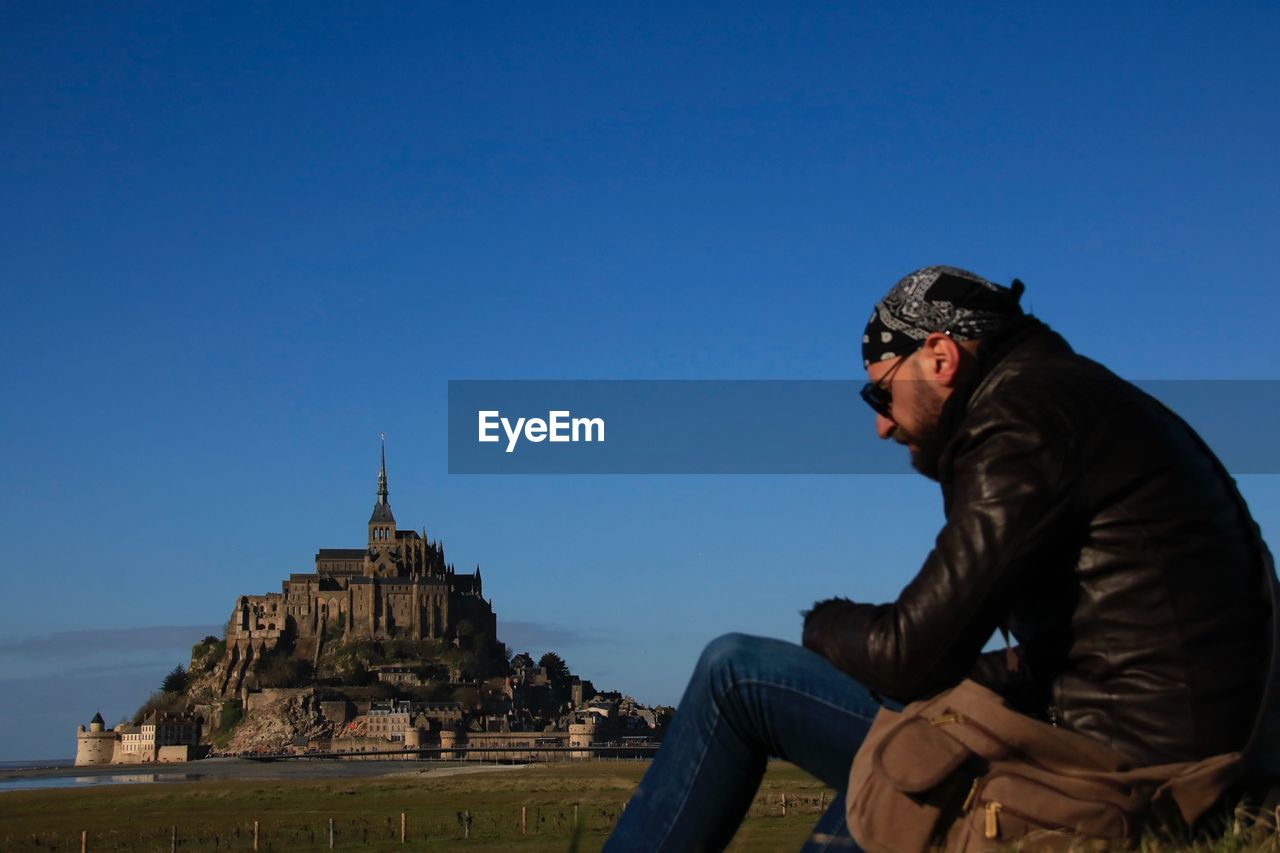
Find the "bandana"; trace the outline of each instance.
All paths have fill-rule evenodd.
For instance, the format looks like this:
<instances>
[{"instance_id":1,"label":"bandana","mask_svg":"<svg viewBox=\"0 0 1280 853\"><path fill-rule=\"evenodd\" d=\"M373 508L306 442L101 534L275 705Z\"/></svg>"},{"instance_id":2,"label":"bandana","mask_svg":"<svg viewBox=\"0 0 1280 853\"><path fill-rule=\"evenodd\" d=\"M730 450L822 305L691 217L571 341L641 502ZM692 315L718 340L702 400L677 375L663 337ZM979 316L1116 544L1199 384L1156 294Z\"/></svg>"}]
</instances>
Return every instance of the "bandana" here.
<instances>
[{"instance_id":1,"label":"bandana","mask_svg":"<svg viewBox=\"0 0 1280 853\"><path fill-rule=\"evenodd\" d=\"M897 282L875 309L867 324L862 343L864 365L909 354L932 332L945 332L958 341L982 338L1024 314L1019 302L1026 285L1015 278L1009 288L997 285L965 270L946 266L930 266L911 273Z\"/></svg>"}]
</instances>

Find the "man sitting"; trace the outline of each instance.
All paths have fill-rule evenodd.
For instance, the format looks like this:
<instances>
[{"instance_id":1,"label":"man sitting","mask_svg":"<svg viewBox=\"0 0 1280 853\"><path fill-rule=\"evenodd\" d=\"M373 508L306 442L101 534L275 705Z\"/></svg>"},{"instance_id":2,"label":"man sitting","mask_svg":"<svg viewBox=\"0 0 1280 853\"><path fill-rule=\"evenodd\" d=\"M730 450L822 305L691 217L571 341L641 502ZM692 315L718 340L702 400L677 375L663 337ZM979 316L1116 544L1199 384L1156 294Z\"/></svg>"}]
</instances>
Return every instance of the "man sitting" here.
<instances>
[{"instance_id":1,"label":"man sitting","mask_svg":"<svg viewBox=\"0 0 1280 853\"><path fill-rule=\"evenodd\" d=\"M908 274L878 303L861 341L868 382L862 396L875 411L877 435L907 446L915 469L940 483L947 521L919 572L892 604L872 605L838 598L820 602L807 614L801 646L768 639L729 634L709 643L696 668L662 748L634 794L605 850L715 850L727 845L750 805L770 756L785 758L843 793L851 762L884 698L900 704L932 695L969 677L994 689L1022 713L1089 737L1142 766L1201 759L1243 748L1260 712L1272 652L1271 558L1230 477L1190 428L1153 398L1072 350L1060 336L1020 308L1021 282L1005 289L964 270L935 266ZM851 847L838 798L814 835L828 845ZM984 655L981 650L998 628L1016 637L1017 650Z\"/></svg>"}]
</instances>

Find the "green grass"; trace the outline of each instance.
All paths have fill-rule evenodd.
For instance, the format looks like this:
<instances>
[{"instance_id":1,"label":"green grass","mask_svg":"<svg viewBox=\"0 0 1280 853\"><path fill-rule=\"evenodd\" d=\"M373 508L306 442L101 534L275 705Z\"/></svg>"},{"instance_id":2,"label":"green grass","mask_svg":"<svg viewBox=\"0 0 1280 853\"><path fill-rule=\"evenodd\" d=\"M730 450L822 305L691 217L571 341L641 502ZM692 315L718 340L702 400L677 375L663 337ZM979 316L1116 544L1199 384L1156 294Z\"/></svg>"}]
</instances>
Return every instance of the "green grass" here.
<instances>
[{"instance_id":1,"label":"green grass","mask_svg":"<svg viewBox=\"0 0 1280 853\"><path fill-rule=\"evenodd\" d=\"M79 851L81 830L88 831L88 850L168 850L176 826L179 850L252 850L253 820L259 821L260 850L328 849L328 820L334 819L336 850L441 849L567 851L575 839L574 805L581 823L577 850L599 850L647 763L595 762L443 777L410 777L361 780L307 780L260 782L208 782L107 786L91 789L51 789L0 794L0 850ZM739 851L797 850L830 794L823 785L792 766L777 763L770 768L752 810L731 849ZM400 847L400 813L406 813L408 845ZM470 837L466 839L460 813L471 813ZM521 806L526 810L527 834L520 834ZM787 796L787 816L782 816L781 795Z\"/></svg>"},{"instance_id":2,"label":"green grass","mask_svg":"<svg viewBox=\"0 0 1280 853\"><path fill-rule=\"evenodd\" d=\"M336 851L469 849L479 851L594 851L600 848L648 763L599 761L455 775L283 781L210 781L7 792L0 795L0 851L79 851L81 831L87 831L89 851L168 851L176 826L179 851L252 850L253 822L259 821L260 850L328 850L330 818L334 821ZM791 764L772 763L750 812L730 849L738 852L798 850L832 792ZM1240 851L1280 851L1271 816L1256 834L1234 834L1228 818L1205 840L1143 841L1142 853L1236 853ZM407 845L400 845L400 813L406 815ZM461 820L465 811L471 815L469 838ZM525 808L527 832L520 831L521 807ZM783 817L782 795L788 804Z\"/></svg>"}]
</instances>

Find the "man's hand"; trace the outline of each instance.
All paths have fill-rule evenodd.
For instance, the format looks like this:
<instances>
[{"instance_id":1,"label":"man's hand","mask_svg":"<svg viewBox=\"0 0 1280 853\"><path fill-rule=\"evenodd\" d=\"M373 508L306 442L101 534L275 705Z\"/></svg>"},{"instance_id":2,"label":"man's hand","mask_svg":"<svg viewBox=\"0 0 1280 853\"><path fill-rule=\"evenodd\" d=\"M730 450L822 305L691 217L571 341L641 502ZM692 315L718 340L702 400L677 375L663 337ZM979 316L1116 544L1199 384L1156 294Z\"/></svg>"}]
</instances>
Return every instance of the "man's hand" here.
<instances>
[{"instance_id":1,"label":"man's hand","mask_svg":"<svg viewBox=\"0 0 1280 853\"><path fill-rule=\"evenodd\" d=\"M840 628L859 607L849 599L837 597L815 603L811 610L804 612L805 618L802 639L803 646L832 660L830 651L837 647Z\"/></svg>"}]
</instances>

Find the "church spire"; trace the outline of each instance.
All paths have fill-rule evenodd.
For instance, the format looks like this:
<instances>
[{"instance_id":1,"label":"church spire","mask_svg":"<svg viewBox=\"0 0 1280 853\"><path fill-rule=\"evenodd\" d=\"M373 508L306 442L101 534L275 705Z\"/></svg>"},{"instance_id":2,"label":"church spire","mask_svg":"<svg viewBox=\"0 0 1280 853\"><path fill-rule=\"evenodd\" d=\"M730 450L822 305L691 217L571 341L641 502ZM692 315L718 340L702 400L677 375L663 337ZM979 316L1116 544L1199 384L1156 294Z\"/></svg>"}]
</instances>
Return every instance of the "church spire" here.
<instances>
[{"instance_id":1,"label":"church spire","mask_svg":"<svg viewBox=\"0 0 1280 853\"><path fill-rule=\"evenodd\" d=\"M385 432L380 433L381 445L381 465L378 480L378 504L383 505L388 505L388 491L386 470L385 449Z\"/></svg>"},{"instance_id":2,"label":"church spire","mask_svg":"<svg viewBox=\"0 0 1280 853\"><path fill-rule=\"evenodd\" d=\"M377 499L369 522L370 544L377 542L387 542L395 540L395 520L389 505L385 455L385 433L382 433L381 463L378 478Z\"/></svg>"}]
</instances>

